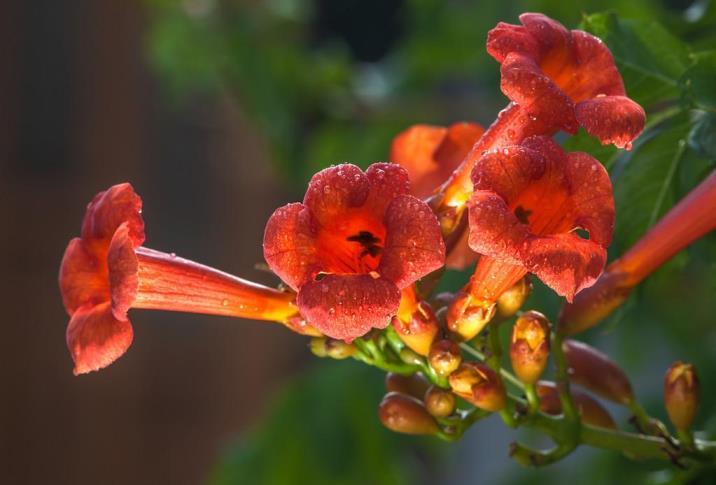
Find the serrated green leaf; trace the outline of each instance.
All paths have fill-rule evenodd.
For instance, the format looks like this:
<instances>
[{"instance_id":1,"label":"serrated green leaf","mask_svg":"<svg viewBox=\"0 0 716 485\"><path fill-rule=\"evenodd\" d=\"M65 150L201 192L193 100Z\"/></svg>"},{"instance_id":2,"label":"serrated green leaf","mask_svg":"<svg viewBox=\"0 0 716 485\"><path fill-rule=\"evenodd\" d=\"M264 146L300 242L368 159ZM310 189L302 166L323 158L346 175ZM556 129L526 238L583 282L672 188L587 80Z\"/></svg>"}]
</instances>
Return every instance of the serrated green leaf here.
<instances>
[{"instance_id":1,"label":"serrated green leaf","mask_svg":"<svg viewBox=\"0 0 716 485\"><path fill-rule=\"evenodd\" d=\"M612 12L584 16L582 23L583 29L601 38L610 48L622 75L629 96L647 109L666 99L676 99L680 96L679 81L689 64L689 51L686 45L672 35L657 23L620 19Z\"/></svg>"}]
</instances>

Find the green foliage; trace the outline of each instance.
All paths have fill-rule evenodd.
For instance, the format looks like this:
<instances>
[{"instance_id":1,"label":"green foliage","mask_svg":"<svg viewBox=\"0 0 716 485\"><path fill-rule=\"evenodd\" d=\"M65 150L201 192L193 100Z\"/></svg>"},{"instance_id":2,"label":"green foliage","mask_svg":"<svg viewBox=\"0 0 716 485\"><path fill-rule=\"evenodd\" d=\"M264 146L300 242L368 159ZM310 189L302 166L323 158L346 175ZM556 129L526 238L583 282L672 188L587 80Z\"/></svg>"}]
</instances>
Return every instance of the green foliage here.
<instances>
[{"instance_id":1,"label":"green foliage","mask_svg":"<svg viewBox=\"0 0 716 485\"><path fill-rule=\"evenodd\" d=\"M411 483L416 477L405 471L412 469L410 451L416 440L397 435L383 428L377 419L377 404L382 396L383 380L380 372L351 361L326 363L295 380L284 388L264 417L264 425L245 438L225 455L212 475L210 482L215 485L244 484L279 485L297 483L317 485L360 485L368 483L378 485L398 485Z\"/></svg>"},{"instance_id":2,"label":"green foliage","mask_svg":"<svg viewBox=\"0 0 716 485\"><path fill-rule=\"evenodd\" d=\"M596 143L583 133L569 140L566 145L569 149L590 152L604 163L610 171L614 187L618 218L615 233L615 248L617 254L627 249L677 201L698 183L699 178L683 185L677 182L689 177L685 173L704 170L713 164L712 151L714 147L713 114L702 111L709 108L716 97L715 91L716 65L712 53L692 54L689 46L652 21L624 20L610 12L584 16L581 27L602 38L611 50L623 77L629 96L641 103L647 110L647 127L630 152L618 152L613 149L598 147Z\"/></svg>"},{"instance_id":3,"label":"green foliage","mask_svg":"<svg viewBox=\"0 0 716 485\"><path fill-rule=\"evenodd\" d=\"M679 97L678 81L689 63L689 52L685 45L655 22L646 22L635 20L620 20L615 13L585 15L582 24L583 29L599 37L609 46L616 60L630 96L649 111L656 104L664 100Z\"/></svg>"}]
</instances>

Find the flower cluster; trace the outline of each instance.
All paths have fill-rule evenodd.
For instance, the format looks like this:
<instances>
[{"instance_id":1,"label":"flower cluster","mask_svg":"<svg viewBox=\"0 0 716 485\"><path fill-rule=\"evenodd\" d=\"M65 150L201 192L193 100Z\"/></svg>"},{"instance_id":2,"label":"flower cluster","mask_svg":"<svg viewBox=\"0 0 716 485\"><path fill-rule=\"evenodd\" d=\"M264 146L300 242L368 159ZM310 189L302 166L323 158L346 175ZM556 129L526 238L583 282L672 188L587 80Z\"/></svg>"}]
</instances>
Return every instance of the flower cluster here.
<instances>
[{"instance_id":1,"label":"flower cluster","mask_svg":"<svg viewBox=\"0 0 716 485\"><path fill-rule=\"evenodd\" d=\"M386 396L378 408L381 421L391 430L456 439L472 421L497 411L509 426L528 425L550 432L558 446L550 452L534 452L517 443L512 449L515 460L534 465L551 463L574 449L582 438L605 447L614 437L594 430L617 427L608 412L588 393L570 389L570 383L630 409L640 430L652 435L639 450L670 457L689 451L689 432L698 404L698 379L691 364L676 363L667 373L664 388L668 413L686 447L673 446L663 424L649 418L638 405L629 380L617 364L595 349L564 337L592 325L624 300L630 289L677 251L715 226L716 179L713 174L633 248L604 270L616 220L610 175L591 154L565 151L552 137L560 131L574 135L580 126L602 143L628 149L645 126L645 111L628 97L610 50L598 38L578 30L570 31L545 15L529 13L520 16L521 25L499 24L488 34L487 52L500 63L501 89L511 101L487 130L466 121L444 127L419 124L408 128L394 138L387 163L374 163L364 170L349 163L332 166L313 175L302 201L278 208L266 222L262 251L270 269L288 288L272 289L170 254L146 248L140 198L127 183L99 193L88 206L79 237L69 242L60 269L60 288L69 319L67 342L77 375L103 368L121 356L132 343L132 327L126 314L133 308L203 313L277 322L296 332L314 337L310 347L317 356L341 359L351 357L389 371ZM568 301L555 332L545 314L532 310L519 313L531 290L530 273ZM462 268L475 264L470 281L454 293L434 293L445 267ZM508 351L513 373L502 368L499 325L515 317ZM540 380L552 356L556 367L555 383ZM458 408L456 396L476 407L469 412ZM510 386L523 392L524 399L509 394ZM579 435L580 423L595 427Z\"/></svg>"}]
</instances>

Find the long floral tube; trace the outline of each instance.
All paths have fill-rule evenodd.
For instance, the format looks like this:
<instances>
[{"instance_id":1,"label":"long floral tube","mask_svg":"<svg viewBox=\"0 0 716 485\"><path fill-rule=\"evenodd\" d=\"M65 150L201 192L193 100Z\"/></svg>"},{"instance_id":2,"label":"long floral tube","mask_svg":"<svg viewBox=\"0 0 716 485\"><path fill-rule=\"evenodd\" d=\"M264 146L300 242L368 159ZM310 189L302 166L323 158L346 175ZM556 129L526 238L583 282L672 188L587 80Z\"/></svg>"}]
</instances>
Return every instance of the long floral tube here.
<instances>
[{"instance_id":1,"label":"long floral tube","mask_svg":"<svg viewBox=\"0 0 716 485\"><path fill-rule=\"evenodd\" d=\"M538 119L530 115L529 107L522 106L515 103L511 103L500 112L497 118L472 148L465 159L455 170L448 179L439 189L431 204L438 214L445 214L452 209L456 212L460 212L469 199L472 192L471 172L475 164L485 152L493 148L517 143L532 134L546 134L539 128L543 125L537 123Z\"/></svg>"},{"instance_id":2,"label":"long floral tube","mask_svg":"<svg viewBox=\"0 0 716 485\"><path fill-rule=\"evenodd\" d=\"M716 228L716 171L714 171L689 194L674 207L655 225L628 251L621 257L611 263L596 284L578 294L572 303L565 306L562 311L559 323L559 331L563 334L572 335L590 328L606 317L628 297L632 289L663 264L684 248L707 233Z\"/></svg>"},{"instance_id":3,"label":"long floral tube","mask_svg":"<svg viewBox=\"0 0 716 485\"><path fill-rule=\"evenodd\" d=\"M138 265L137 270L138 283L133 308L154 309L195 313L229 316L286 323L297 314L294 293L281 291L260 285L180 257L146 248L141 246L135 250Z\"/></svg>"},{"instance_id":4,"label":"long floral tube","mask_svg":"<svg viewBox=\"0 0 716 485\"><path fill-rule=\"evenodd\" d=\"M82 374L106 367L126 352L133 340L133 329L126 313L132 308L146 308L232 316L260 320L275 320L300 333L318 335L301 317L295 302L295 294L264 287L182 258L145 248L144 222L141 216L142 201L129 184L119 184L97 194L87 207L80 234L69 242L60 267L59 284L65 308L70 318L66 334L67 344L75 365L74 374Z\"/></svg>"}]
</instances>

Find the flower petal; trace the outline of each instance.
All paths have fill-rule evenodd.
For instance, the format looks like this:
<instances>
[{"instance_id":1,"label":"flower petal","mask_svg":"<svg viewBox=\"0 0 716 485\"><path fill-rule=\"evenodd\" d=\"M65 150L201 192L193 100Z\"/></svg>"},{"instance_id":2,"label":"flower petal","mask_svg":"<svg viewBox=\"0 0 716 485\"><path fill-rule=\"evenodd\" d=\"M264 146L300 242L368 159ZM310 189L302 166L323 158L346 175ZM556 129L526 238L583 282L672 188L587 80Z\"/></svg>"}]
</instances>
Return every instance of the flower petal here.
<instances>
[{"instance_id":1,"label":"flower petal","mask_svg":"<svg viewBox=\"0 0 716 485\"><path fill-rule=\"evenodd\" d=\"M469 245L475 252L495 258L512 265L521 265L521 248L530 235L528 227L520 222L516 216L509 208L503 198L493 192L480 190L476 190L468 204L469 230Z\"/></svg>"},{"instance_id":2,"label":"flower petal","mask_svg":"<svg viewBox=\"0 0 716 485\"><path fill-rule=\"evenodd\" d=\"M512 201L530 184L544 175L547 165L547 161L541 151L533 150L523 146L512 146L491 151L484 154L474 168L471 176L475 190L488 190L497 194L508 202Z\"/></svg>"},{"instance_id":3,"label":"flower petal","mask_svg":"<svg viewBox=\"0 0 716 485\"><path fill-rule=\"evenodd\" d=\"M549 236L531 238L523 253L522 260L528 270L536 275L547 285L571 302L575 294L581 290L594 284L603 271L606 261L606 250L598 244L592 241L582 239L574 233L568 233Z\"/></svg>"},{"instance_id":4,"label":"flower petal","mask_svg":"<svg viewBox=\"0 0 716 485\"><path fill-rule=\"evenodd\" d=\"M110 295L107 274L106 255L105 251L101 245L91 245L78 238L74 238L69 243L66 249L61 263L59 275L59 285L65 308L68 314L72 315L78 308L86 304L96 304L110 300Z\"/></svg>"},{"instance_id":5,"label":"flower petal","mask_svg":"<svg viewBox=\"0 0 716 485\"><path fill-rule=\"evenodd\" d=\"M403 166L409 172L413 194L419 197L430 195L437 185L434 180L438 169L434 156L435 152L447 133L447 128L438 126L419 124L410 127L397 135L392 142L389 160L393 163Z\"/></svg>"},{"instance_id":6,"label":"flower petal","mask_svg":"<svg viewBox=\"0 0 716 485\"><path fill-rule=\"evenodd\" d=\"M366 200L366 204L373 215L378 219L382 219L389 204L397 197L401 195L410 194L411 190L411 184L408 173L405 168L399 165L387 163L374 163L366 170L365 174L369 181L370 185L370 191Z\"/></svg>"},{"instance_id":7,"label":"flower petal","mask_svg":"<svg viewBox=\"0 0 716 485\"><path fill-rule=\"evenodd\" d=\"M531 118L541 128L533 134L548 134L559 128L570 133L576 132L578 126L574 116L574 105L570 98L546 75L534 60L518 52L512 52L505 59L501 67L501 90L511 101L524 106L529 110Z\"/></svg>"},{"instance_id":8,"label":"flower petal","mask_svg":"<svg viewBox=\"0 0 716 485\"><path fill-rule=\"evenodd\" d=\"M469 230L465 229L462 233L452 249L446 256L446 260L445 264L448 269L462 270L474 263L475 263L478 258L478 254L473 251L469 246Z\"/></svg>"},{"instance_id":9,"label":"flower petal","mask_svg":"<svg viewBox=\"0 0 716 485\"><path fill-rule=\"evenodd\" d=\"M126 320L126 314L134 302L138 286L138 262L130 235L129 223L123 223L117 230L111 241L107 257L107 262L109 270L109 283L111 294L112 310L116 319Z\"/></svg>"},{"instance_id":10,"label":"flower petal","mask_svg":"<svg viewBox=\"0 0 716 485\"><path fill-rule=\"evenodd\" d=\"M73 314L67 329L66 337L68 347L75 364L74 374L78 375L98 370L107 366L123 355L132 343L133 331L129 321L116 319L111 310L111 306L109 302L95 306L80 308Z\"/></svg>"},{"instance_id":11,"label":"flower petal","mask_svg":"<svg viewBox=\"0 0 716 485\"><path fill-rule=\"evenodd\" d=\"M264 257L272 271L291 287L296 290L303 284L311 280L322 268L318 254L315 238L316 232L309 210L302 203L292 203L277 209L268 220L265 230L263 242Z\"/></svg>"},{"instance_id":12,"label":"flower petal","mask_svg":"<svg viewBox=\"0 0 716 485\"><path fill-rule=\"evenodd\" d=\"M487 51L497 62L502 63L510 52L521 52L532 58L537 59L540 54L540 48L535 38L522 26L520 26L499 22L496 27L489 31L486 45Z\"/></svg>"},{"instance_id":13,"label":"flower petal","mask_svg":"<svg viewBox=\"0 0 716 485\"><path fill-rule=\"evenodd\" d=\"M448 128L421 124L412 126L398 135L394 140L391 148L390 161L406 168L410 176L413 195L423 198L432 194L440 184L444 182L465 157L484 131L480 125L467 122L454 123Z\"/></svg>"},{"instance_id":14,"label":"flower petal","mask_svg":"<svg viewBox=\"0 0 716 485\"><path fill-rule=\"evenodd\" d=\"M394 283L401 289L413 283L418 279L443 266L445 261L445 246L437 218L426 203L410 195L403 195L393 200L385 213L386 241L378 272L383 276Z\"/></svg>"},{"instance_id":15,"label":"flower petal","mask_svg":"<svg viewBox=\"0 0 716 485\"><path fill-rule=\"evenodd\" d=\"M630 147L633 140L643 131L645 124L645 113L642 107L627 97L621 96L602 96L583 101L576 106L576 117L578 122L589 134L598 138L602 144L613 144L619 148Z\"/></svg>"},{"instance_id":16,"label":"flower petal","mask_svg":"<svg viewBox=\"0 0 716 485\"><path fill-rule=\"evenodd\" d=\"M584 31L575 30L571 32L574 43L576 65L573 70L573 77L565 88L570 94L575 103L602 95L613 96L622 96L626 95L622 79L609 48L598 38Z\"/></svg>"},{"instance_id":17,"label":"flower petal","mask_svg":"<svg viewBox=\"0 0 716 485\"><path fill-rule=\"evenodd\" d=\"M532 37L539 46L540 52L543 57L552 53L553 55L557 53L567 57L572 48L572 41L570 33L561 23L541 13L527 13L520 14L519 19L525 29Z\"/></svg>"},{"instance_id":18,"label":"flower petal","mask_svg":"<svg viewBox=\"0 0 716 485\"><path fill-rule=\"evenodd\" d=\"M365 334L372 328L385 328L398 310L400 299L400 292L395 284L384 278L374 278L369 275L327 275L319 281L312 281L302 286L297 296L297 301L301 314L316 328L329 337L350 341Z\"/></svg>"},{"instance_id":19,"label":"flower petal","mask_svg":"<svg viewBox=\"0 0 716 485\"><path fill-rule=\"evenodd\" d=\"M82 226L81 237L86 240L94 240L105 241L107 245L121 223L127 222L129 230L129 236L135 248L143 243L145 238L144 229L144 224L141 214L142 201L128 182L113 186L106 190L97 194L87 207Z\"/></svg>"},{"instance_id":20,"label":"flower petal","mask_svg":"<svg viewBox=\"0 0 716 485\"><path fill-rule=\"evenodd\" d=\"M451 172L461 163L485 131L483 127L477 123L465 122L457 122L449 126L446 135L436 150L435 157L441 167L449 168Z\"/></svg>"},{"instance_id":21,"label":"flower petal","mask_svg":"<svg viewBox=\"0 0 716 485\"><path fill-rule=\"evenodd\" d=\"M330 225L336 218L350 209L360 207L365 203L370 191L370 183L367 177L360 168L351 164L343 164L327 168L315 174L309 183L304 199L303 204L308 207L315 221L322 225Z\"/></svg>"},{"instance_id":22,"label":"flower petal","mask_svg":"<svg viewBox=\"0 0 716 485\"><path fill-rule=\"evenodd\" d=\"M615 210L612 186L607 170L595 159L586 153L574 152L568 154L565 172L569 187L572 208L569 216L573 226L583 228L589 232L589 239L604 247L608 247L611 242L615 221Z\"/></svg>"}]
</instances>

